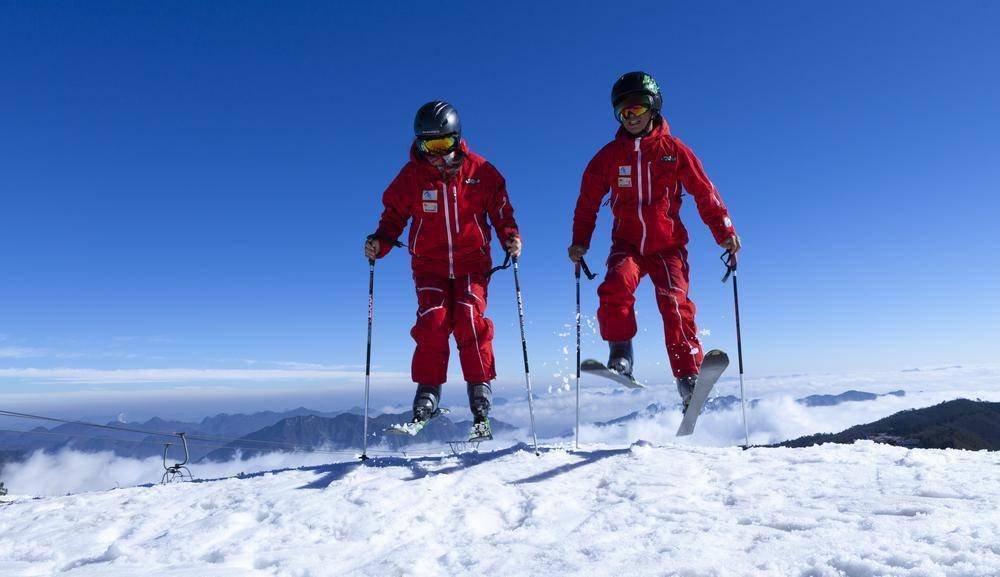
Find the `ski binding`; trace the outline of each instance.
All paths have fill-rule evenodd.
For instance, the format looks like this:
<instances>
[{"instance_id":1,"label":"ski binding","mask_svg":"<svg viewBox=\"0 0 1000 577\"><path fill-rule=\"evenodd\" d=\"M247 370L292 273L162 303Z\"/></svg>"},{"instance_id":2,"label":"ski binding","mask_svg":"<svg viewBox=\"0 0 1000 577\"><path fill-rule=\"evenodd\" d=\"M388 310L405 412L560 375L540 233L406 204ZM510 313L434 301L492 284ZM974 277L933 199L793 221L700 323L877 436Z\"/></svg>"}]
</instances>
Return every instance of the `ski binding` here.
<instances>
[{"instance_id":1,"label":"ski binding","mask_svg":"<svg viewBox=\"0 0 1000 577\"><path fill-rule=\"evenodd\" d=\"M439 416L451 412L446 408L438 408L428 419L421 421L413 421L405 423L394 424L385 429L385 433L395 435L404 435L415 436L433 419Z\"/></svg>"},{"instance_id":2,"label":"ski binding","mask_svg":"<svg viewBox=\"0 0 1000 577\"><path fill-rule=\"evenodd\" d=\"M598 376L610 379L629 388L636 389L642 389L646 386L629 376L610 369L602 363L594 359L585 359L580 366L581 371Z\"/></svg>"},{"instance_id":3,"label":"ski binding","mask_svg":"<svg viewBox=\"0 0 1000 577\"><path fill-rule=\"evenodd\" d=\"M493 436L491 430L490 422L488 418L473 424L469 434L468 442L472 443L476 443L488 440L492 440Z\"/></svg>"}]
</instances>

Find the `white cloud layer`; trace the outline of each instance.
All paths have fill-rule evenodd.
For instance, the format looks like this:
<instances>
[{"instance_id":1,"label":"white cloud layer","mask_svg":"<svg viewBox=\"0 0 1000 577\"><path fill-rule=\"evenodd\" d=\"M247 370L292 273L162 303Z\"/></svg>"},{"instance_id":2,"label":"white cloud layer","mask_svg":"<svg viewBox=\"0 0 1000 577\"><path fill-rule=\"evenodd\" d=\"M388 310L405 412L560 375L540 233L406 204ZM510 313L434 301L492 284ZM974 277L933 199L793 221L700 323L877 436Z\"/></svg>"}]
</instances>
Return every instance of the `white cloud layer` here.
<instances>
[{"instance_id":1,"label":"white cloud layer","mask_svg":"<svg viewBox=\"0 0 1000 577\"><path fill-rule=\"evenodd\" d=\"M327 369L219 369L197 368L148 368L126 369L64 368L2 368L0 372L0 379L11 379L30 380L42 383L105 384L169 383L192 382L235 381L253 382L268 381L311 381L336 379L343 380L363 380L364 375L357 370ZM376 379L389 379L410 378L407 374L380 371L372 375Z\"/></svg>"}]
</instances>

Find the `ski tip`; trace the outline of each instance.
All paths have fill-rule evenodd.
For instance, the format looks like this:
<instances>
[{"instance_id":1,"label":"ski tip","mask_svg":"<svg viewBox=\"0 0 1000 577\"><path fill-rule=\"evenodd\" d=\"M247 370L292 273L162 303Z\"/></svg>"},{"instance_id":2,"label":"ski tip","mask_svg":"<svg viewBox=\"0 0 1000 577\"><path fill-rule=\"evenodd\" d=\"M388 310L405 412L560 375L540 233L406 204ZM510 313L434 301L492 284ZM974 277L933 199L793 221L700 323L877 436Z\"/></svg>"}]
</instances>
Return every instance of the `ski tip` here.
<instances>
[{"instance_id":1,"label":"ski tip","mask_svg":"<svg viewBox=\"0 0 1000 577\"><path fill-rule=\"evenodd\" d=\"M593 359L586 359L581 362L581 370L603 370L608 368L604 364L597 360Z\"/></svg>"}]
</instances>

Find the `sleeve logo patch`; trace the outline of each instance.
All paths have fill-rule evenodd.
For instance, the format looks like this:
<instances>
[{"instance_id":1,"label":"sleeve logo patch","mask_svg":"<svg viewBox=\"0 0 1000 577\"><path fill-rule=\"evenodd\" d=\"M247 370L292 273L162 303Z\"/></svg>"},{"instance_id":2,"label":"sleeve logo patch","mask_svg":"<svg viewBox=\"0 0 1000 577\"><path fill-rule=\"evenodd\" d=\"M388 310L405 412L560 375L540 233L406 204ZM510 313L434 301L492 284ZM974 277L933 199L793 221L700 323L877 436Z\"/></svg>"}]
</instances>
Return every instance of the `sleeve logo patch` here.
<instances>
[{"instance_id":1,"label":"sleeve logo patch","mask_svg":"<svg viewBox=\"0 0 1000 577\"><path fill-rule=\"evenodd\" d=\"M632 185L632 181L631 177L619 177L618 180L618 186L621 187L631 187Z\"/></svg>"},{"instance_id":2,"label":"sleeve logo patch","mask_svg":"<svg viewBox=\"0 0 1000 577\"><path fill-rule=\"evenodd\" d=\"M423 211L426 213L438 213L438 207L437 202L423 202ZM425 193L426 195L426 190Z\"/></svg>"},{"instance_id":3,"label":"sleeve logo patch","mask_svg":"<svg viewBox=\"0 0 1000 577\"><path fill-rule=\"evenodd\" d=\"M628 165L624 166L619 166L619 170L618 172L619 176L631 176L632 172L631 171L632 167L631 165Z\"/></svg>"},{"instance_id":4,"label":"sleeve logo patch","mask_svg":"<svg viewBox=\"0 0 1000 577\"><path fill-rule=\"evenodd\" d=\"M424 190L422 193L422 201L437 201L437 190Z\"/></svg>"},{"instance_id":5,"label":"sleeve logo patch","mask_svg":"<svg viewBox=\"0 0 1000 577\"><path fill-rule=\"evenodd\" d=\"M676 162L677 158L676 156L670 155L665 155L661 157L661 161L666 162Z\"/></svg>"},{"instance_id":6,"label":"sleeve logo patch","mask_svg":"<svg viewBox=\"0 0 1000 577\"><path fill-rule=\"evenodd\" d=\"M724 223L726 227L732 227L732 222L731 220L728 216L724 218Z\"/></svg>"},{"instance_id":7,"label":"sleeve logo patch","mask_svg":"<svg viewBox=\"0 0 1000 577\"><path fill-rule=\"evenodd\" d=\"M481 179L475 178L468 178L463 181L467 184L479 184L480 180Z\"/></svg>"}]
</instances>

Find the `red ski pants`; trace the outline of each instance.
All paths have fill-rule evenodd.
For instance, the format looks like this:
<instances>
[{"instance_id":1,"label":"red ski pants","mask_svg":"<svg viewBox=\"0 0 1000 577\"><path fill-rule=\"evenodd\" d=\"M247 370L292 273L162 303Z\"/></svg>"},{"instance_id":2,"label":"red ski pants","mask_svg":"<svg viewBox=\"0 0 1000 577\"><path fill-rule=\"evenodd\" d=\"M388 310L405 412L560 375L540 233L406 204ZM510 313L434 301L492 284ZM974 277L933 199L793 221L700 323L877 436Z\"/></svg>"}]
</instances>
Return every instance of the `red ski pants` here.
<instances>
[{"instance_id":1,"label":"red ski pants","mask_svg":"<svg viewBox=\"0 0 1000 577\"><path fill-rule=\"evenodd\" d=\"M445 383L450 351L449 336L454 333L464 377L467 382L489 382L496 377L492 342L494 331L493 323L484 316L487 303L487 281L483 275L465 275L452 279L435 275L414 274L418 304L416 322L410 333L416 343L411 369L412 378L415 383L429 385L440 385Z\"/></svg>"},{"instance_id":2,"label":"red ski pants","mask_svg":"<svg viewBox=\"0 0 1000 577\"><path fill-rule=\"evenodd\" d=\"M679 248L643 256L634 251L613 248L608 260L608 272L598 290L599 300L598 317L602 338L608 341L624 341L632 339L637 331L634 307L635 299L634 293L642 277L648 274L656 288L656 300L663 322L667 352L674 376L679 377L697 374L703 359L703 351L697 336L697 328L695 322L695 304L688 298L689 280L686 249Z\"/></svg>"}]
</instances>

